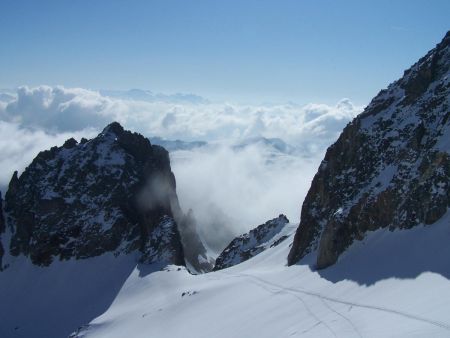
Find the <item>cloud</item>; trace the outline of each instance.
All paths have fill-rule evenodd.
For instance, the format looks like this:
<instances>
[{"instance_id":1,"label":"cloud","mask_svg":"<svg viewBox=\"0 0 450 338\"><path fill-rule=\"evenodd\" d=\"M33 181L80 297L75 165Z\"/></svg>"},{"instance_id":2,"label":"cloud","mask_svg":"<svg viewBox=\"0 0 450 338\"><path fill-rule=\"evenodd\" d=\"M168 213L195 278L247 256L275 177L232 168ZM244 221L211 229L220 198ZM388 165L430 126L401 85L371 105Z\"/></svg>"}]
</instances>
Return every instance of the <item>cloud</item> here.
<instances>
[{"instance_id":1,"label":"cloud","mask_svg":"<svg viewBox=\"0 0 450 338\"><path fill-rule=\"evenodd\" d=\"M199 148L188 152L176 152L172 154L172 168L176 176L178 194L183 210L193 209L195 216L199 222L198 227L207 244L214 250L219 252L237 235L241 234L258 225L283 213L293 222L299 221L301 203L309 187L312 178L320 161L319 157L311 158L305 158L275 153L267 153L267 149L261 144L255 144L238 151L226 146L210 149Z\"/></svg>"},{"instance_id":2,"label":"cloud","mask_svg":"<svg viewBox=\"0 0 450 338\"><path fill-rule=\"evenodd\" d=\"M21 87L17 89L16 98L8 103L1 112L1 119L8 122L15 122L25 127L40 128L50 132L62 132L75 131L90 127L95 127L99 128L115 117L111 113L114 108L114 102L99 95L98 93L78 88L67 89L59 86L55 87L41 86L35 88Z\"/></svg>"},{"instance_id":3,"label":"cloud","mask_svg":"<svg viewBox=\"0 0 450 338\"><path fill-rule=\"evenodd\" d=\"M302 106L294 104L260 105L247 105L228 103L213 103L195 96L149 94L149 92L114 92L110 95L81 88L39 86L34 88L20 87L14 92L0 93L0 189L6 186L14 170L23 170L39 151L61 144L68 138L92 137L111 121L119 121L125 128L139 132L148 137L158 136L167 139L180 139L186 141L207 141L210 146L171 153L172 167L176 176L179 199L184 210L192 209L199 223L199 228L208 245L218 252L233 237L284 212L292 222L298 222L301 204L316 170L327 148L338 136L342 129L363 108L354 106L350 100L344 99L333 106L314 103ZM273 146L274 142L295 151L283 152ZM264 137L267 142L252 142Z\"/></svg>"},{"instance_id":4,"label":"cloud","mask_svg":"<svg viewBox=\"0 0 450 338\"><path fill-rule=\"evenodd\" d=\"M142 101L124 98L125 92L120 98L102 95L98 92L79 88L39 86L34 88L22 87L18 88L14 99L0 104L0 120L19 123L23 127L40 128L50 133L78 131L88 127L100 129L106 124L114 120L121 122L126 127L150 136L158 136L171 139L218 141L256 136L273 137L281 137L288 142L302 142L306 137L321 137L329 135L330 128L337 132L353 117L361 111L361 107L355 107L347 98L332 106L317 103L304 106L293 104L267 105L240 105L228 103L211 103L199 100L180 102L177 96L164 96L164 101Z\"/></svg>"}]
</instances>

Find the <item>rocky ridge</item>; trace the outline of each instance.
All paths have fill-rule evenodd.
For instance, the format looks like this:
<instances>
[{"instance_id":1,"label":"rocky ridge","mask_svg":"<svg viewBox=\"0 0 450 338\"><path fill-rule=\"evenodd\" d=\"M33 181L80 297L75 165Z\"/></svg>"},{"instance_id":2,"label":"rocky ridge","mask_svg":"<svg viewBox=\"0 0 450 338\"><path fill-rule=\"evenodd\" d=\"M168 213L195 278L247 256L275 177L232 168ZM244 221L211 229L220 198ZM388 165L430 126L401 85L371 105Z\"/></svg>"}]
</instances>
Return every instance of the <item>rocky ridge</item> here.
<instances>
[{"instance_id":1,"label":"rocky ridge","mask_svg":"<svg viewBox=\"0 0 450 338\"><path fill-rule=\"evenodd\" d=\"M380 228L410 228L420 224L431 225L445 215L450 204L450 31L440 43L404 73L403 77L378 94L360 115L347 125L337 141L328 149L302 206L301 219L288 259L288 264L294 264L309 253L317 252L317 268L324 268L335 263L340 255L354 240L363 238L366 232Z\"/></svg>"},{"instance_id":2,"label":"rocky ridge","mask_svg":"<svg viewBox=\"0 0 450 338\"><path fill-rule=\"evenodd\" d=\"M281 214L279 216L260 225L246 233L234 239L222 252L217 258L215 263L214 270L219 270L239 264L253 257L267 249L277 245L288 237L281 232L289 222L286 216Z\"/></svg>"},{"instance_id":3,"label":"rocky ridge","mask_svg":"<svg viewBox=\"0 0 450 338\"><path fill-rule=\"evenodd\" d=\"M160 262L185 265L181 234L187 231L184 227L196 225L186 221L178 203L175 179L170 167L168 152L163 148L152 144L140 134L126 131L115 121L109 125L93 140L82 139L80 143L73 139L68 139L62 147L54 147L39 154L20 176L16 172L12 178L5 196L5 214L8 228L11 233L11 241L4 245L12 256L23 255L29 257L34 264L44 266L51 264L52 260L83 259L109 252L119 255L137 252L139 261L147 263ZM197 241L195 249L202 253L201 241ZM0 234L6 230L0 222ZM190 264L196 266L198 261Z\"/></svg>"}]
</instances>

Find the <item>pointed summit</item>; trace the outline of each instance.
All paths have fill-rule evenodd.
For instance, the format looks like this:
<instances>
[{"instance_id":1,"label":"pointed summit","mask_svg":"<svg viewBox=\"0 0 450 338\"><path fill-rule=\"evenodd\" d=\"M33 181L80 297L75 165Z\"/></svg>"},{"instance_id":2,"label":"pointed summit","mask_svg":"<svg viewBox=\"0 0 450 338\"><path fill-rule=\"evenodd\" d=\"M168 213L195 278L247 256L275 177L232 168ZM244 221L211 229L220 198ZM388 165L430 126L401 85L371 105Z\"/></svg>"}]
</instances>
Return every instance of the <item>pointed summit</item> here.
<instances>
[{"instance_id":1,"label":"pointed summit","mask_svg":"<svg viewBox=\"0 0 450 338\"><path fill-rule=\"evenodd\" d=\"M5 199L6 211L13 235L8 246L12 256L25 255L36 265L47 266L56 260L83 259L94 257L110 252L116 255L126 255L134 251L146 262L158 262L170 264L184 264L183 251L175 217L180 212L172 207L177 199L174 179L167 151L160 147L153 147L147 139L139 134L125 131L119 123L113 122L104 129L103 133L89 141L78 144L74 139L70 139L61 147L56 147L40 153L19 177L16 171L11 180ZM115 137L104 137L111 134Z\"/></svg>"},{"instance_id":2,"label":"pointed summit","mask_svg":"<svg viewBox=\"0 0 450 338\"><path fill-rule=\"evenodd\" d=\"M102 134L114 133L116 136L120 136L124 131L124 129L119 122L114 121L108 125L103 129Z\"/></svg>"}]
</instances>

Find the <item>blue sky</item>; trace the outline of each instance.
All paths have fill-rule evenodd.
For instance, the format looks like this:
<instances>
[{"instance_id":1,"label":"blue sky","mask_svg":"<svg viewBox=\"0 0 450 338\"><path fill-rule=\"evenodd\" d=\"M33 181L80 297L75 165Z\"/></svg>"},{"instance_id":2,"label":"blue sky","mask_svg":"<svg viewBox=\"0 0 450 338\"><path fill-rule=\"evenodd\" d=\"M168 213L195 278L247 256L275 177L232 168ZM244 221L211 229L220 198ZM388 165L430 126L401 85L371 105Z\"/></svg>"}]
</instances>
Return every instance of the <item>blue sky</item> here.
<instances>
[{"instance_id":1,"label":"blue sky","mask_svg":"<svg viewBox=\"0 0 450 338\"><path fill-rule=\"evenodd\" d=\"M32 86L41 84L75 86L93 89L121 89L140 88L160 92L191 92L216 100L227 100L245 102L279 102L291 100L300 103L315 102L334 103L342 97L348 97L358 104L365 104L382 88L402 75L403 71L440 41L450 26L450 0L367 1L345 0L340 1L240 0L210 0L112 1L90 0L66 1L0 0L0 87L10 88L22 85Z\"/></svg>"}]
</instances>

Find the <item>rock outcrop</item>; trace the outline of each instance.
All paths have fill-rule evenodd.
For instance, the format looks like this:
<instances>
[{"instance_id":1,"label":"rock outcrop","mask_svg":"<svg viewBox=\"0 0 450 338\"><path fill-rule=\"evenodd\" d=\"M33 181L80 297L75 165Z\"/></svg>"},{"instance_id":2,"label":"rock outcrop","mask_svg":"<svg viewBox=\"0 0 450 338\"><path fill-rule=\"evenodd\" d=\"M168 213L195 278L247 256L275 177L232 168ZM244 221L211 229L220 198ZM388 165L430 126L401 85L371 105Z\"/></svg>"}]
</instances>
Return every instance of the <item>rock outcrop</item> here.
<instances>
[{"instance_id":1,"label":"rock outcrop","mask_svg":"<svg viewBox=\"0 0 450 338\"><path fill-rule=\"evenodd\" d=\"M267 249L278 245L288 237L281 232L289 222L286 216L281 214L278 217L258 226L249 232L238 237L233 240L216 259L214 270L219 270L239 264L253 257Z\"/></svg>"},{"instance_id":2,"label":"rock outcrop","mask_svg":"<svg viewBox=\"0 0 450 338\"><path fill-rule=\"evenodd\" d=\"M42 266L50 265L53 260L83 259L112 252L116 255L138 252L140 262L162 262L184 265L184 254L176 221L182 217L176 194L175 179L171 169L168 153L164 148L150 144L149 140L138 134L126 131L117 123L111 123L96 138L89 140L84 139L79 143L71 138L60 147L54 147L39 154L20 176L14 173L5 196L5 213L8 227L13 233L8 247L12 256L23 255L29 257L34 264Z\"/></svg>"},{"instance_id":3,"label":"rock outcrop","mask_svg":"<svg viewBox=\"0 0 450 338\"><path fill-rule=\"evenodd\" d=\"M328 149L302 206L301 219L288 259L288 264L294 264L310 252L317 252L317 268L324 268L335 263L342 252L356 239L362 239L367 231L383 228L410 228L420 224L433 224L445 214L450 204L450 31L440 43L404 73L403 77L378 94L361 115L357 116L343 131L336 143Z\"/></svg>"},{"instance_id":4,"label":"rock outcrop","mask_svg":"<svg viewBox=\"0 0 450 338\"><path fill-rule=\"evenodd\" d=\"M191 209L186 214L179 217L179 224L178 229L179 229L182 241L185 259L188 270L192 273L201 273L210 272L214 266L214 260L208 256L206 249L201 240L197 228L197 222Z\"/></svg>"}]
</instances>

